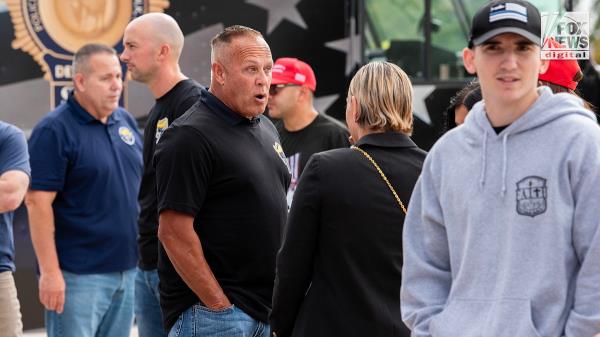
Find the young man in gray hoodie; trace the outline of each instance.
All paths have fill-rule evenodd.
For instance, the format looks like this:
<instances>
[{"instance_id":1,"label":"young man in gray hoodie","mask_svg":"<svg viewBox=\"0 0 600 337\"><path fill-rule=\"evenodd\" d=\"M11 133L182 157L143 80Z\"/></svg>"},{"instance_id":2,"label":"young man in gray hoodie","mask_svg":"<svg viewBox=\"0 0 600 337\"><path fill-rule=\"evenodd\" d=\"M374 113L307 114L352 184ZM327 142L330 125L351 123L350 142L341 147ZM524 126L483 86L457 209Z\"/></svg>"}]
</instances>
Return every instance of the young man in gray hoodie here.
<instances>
[{"instance_id":1,"label":"young man in gray hoodie","mask_svg":"<svg viewBox=\"0 0 600 337\"><path fill-rule=\"evenodd\" d=\"M401 305L403 319L412 331L412 337L591 337L600 330L600 217L597 212L600 202L600 131L593 113L583 108L581 100L570 94L554 94L546 87L536 88L538 75L546 70L548 62L540 60L540 14L534 6L524 1L491 1L474 15L469 46L463 52L465 67L471 74L477 74L482 89L483 101L476 104L467 117L465 124L448 132L434 146L426 159L421 176L413 193L404 227L404 257Z\"/></svg>"}]
</instances>

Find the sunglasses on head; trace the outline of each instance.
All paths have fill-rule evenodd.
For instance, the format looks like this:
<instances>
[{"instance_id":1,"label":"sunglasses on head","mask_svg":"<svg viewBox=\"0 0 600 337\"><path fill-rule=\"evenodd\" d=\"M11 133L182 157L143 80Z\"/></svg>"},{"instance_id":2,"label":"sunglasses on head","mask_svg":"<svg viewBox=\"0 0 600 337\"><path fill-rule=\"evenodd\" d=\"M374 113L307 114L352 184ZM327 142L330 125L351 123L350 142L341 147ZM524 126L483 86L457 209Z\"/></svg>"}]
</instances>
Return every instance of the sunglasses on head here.
<instances>
[{"instance_id":1,"label":"sunglasses on head","mask_svg":"<svg viewBox=\"0 0 600 337\"><path fill-rule=\"evenodd\" d=\"M269 94L272 95L276 95L282 87L283 88L293 86L299 86L299 85L289 83L291 84L281 84L271 85L269 89Z\"/></svg>"}]
</instances>

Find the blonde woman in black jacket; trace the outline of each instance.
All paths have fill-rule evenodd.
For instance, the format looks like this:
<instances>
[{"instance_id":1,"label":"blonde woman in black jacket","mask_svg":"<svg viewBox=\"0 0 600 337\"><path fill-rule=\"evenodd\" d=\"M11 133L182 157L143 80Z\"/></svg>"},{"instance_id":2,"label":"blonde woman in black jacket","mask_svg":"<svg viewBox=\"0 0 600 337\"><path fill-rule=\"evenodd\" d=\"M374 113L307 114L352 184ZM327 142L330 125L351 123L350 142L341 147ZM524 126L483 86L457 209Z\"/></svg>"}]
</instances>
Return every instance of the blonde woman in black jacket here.
<instances>
[{"instance_id":1,"label":"blonde woman in black jacket","mask_svg":"<svg viewBox=\"0 0 600 337\"><path fill-rule=\"evenodd\" d=\"M331 150L313 155L306 167L295 195L284 234L282 246L277 257L277 268L272 311L270 318L272 337L389 336L409 337L410 332L401 321L399 297L402 262L402 228L406 208L426 154L409 139L413 126L411 84L409 78L398 66L387 62L373 62L362 67L351 81L347 99L346 119L351 136L355 144L352 148Z\"/></svg>"}]
</instances>

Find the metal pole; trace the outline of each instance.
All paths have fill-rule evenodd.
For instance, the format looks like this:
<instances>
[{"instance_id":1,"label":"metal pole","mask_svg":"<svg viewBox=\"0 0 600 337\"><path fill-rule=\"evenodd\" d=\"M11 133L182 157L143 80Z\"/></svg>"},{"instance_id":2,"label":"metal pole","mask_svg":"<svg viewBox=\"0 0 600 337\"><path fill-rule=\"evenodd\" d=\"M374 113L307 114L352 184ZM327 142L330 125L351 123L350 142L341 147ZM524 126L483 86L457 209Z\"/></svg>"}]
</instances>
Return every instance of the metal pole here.
<instances>
[{"instance_id":1,"label":"metal pole","mask_svg":"<svg viewBox=\"0 0 600 337\"><path fill-rule=\"evenodd\" d=\"M365 0L355 0L358 2L357 21L358 33L360 37L360 65L362 66L367 62L365 53L366 49L365 24Z\"/></svg>"},{"instance_id":2,"label":"metal pole","mask_svg":"<svg viewBox=\"0 0 600 337\"><path fill-rule=\"evenodd\" d=\"M573 0L566 0L565 3L565 7L566 11L572 11L573 9Z\"/></svg>"},{"instance_id":3,"label":"metal pole","mask_svg":"<svg viewBox=\"0 0 600 337\"><path fill-rule=\"evenodd\" d=\"M423 28L424 34L424 56L423 54L424 78L426 80L431 80L431 32L432 34L431 27L432 18L431 13L431 0L425 0L424 26Z\"/></svg>"}]
</instances>

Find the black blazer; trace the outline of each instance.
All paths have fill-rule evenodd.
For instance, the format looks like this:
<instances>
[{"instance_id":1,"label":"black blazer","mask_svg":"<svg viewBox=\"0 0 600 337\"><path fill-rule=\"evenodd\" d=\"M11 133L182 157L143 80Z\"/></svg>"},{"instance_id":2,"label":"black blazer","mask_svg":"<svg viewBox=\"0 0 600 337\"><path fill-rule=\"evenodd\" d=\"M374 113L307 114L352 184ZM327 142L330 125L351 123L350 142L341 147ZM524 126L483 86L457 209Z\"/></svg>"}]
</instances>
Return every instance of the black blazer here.
<instances>
[{"instance_id":1,"label":"black blazer","mask_svg":"<svg viewBox=\"0 0 600 337\"><path fill-rule=\"evenodd\" d=\"M400 311L400 293L402 258L402 229L404 214L390 190L372 164L360 152L350 149L337 149L313 155L303 173L294 197L278 258L272 310L270 317L271 330L279 337L409 336L410 332L402 323ZM360 139L357 145L369 153L381 168L406 207L420 172L426 153L420 149L404 134L388 132L367 135Z\"/></svg>"}]
</instances>

